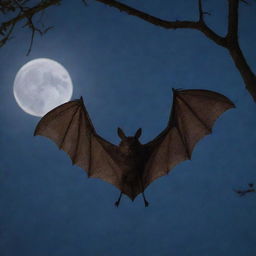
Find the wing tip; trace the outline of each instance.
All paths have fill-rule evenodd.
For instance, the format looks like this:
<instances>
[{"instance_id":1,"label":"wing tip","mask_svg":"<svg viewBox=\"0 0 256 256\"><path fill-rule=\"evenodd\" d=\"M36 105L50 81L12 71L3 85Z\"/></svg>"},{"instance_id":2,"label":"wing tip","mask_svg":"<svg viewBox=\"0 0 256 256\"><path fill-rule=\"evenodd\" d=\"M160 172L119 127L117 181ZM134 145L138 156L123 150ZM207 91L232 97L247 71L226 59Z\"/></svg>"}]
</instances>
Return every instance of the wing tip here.
<instances>
[{"instance_id":1,"label":"wing tip","mask_svg":"<svg viewBox=\"0 0 256 256\"><path fill-rule=\"evenodd\" d=\"M215 94L216 95L218 95L222 97L226 102L226 103L230 104L230 108L236 108L236 105L226 96L221 93L211 90L203 89L178 89L172 88L173 92L179 92L183 94L188 94L193 91L193 92L198 91L202 91Z\"/></svg>"},{"instance_id":2,"label":"wing tip","mask_svg":"<svg viewBox=\"0 0 256 256\"><path fill-rule=\"evenodd\" d=\"M174 94L176 94L183 91L183 90L184 89L180 88L175 89L177 88L172 88L173 95Z\"/></svg>"},{"instance_id":3,"label":"wing tip","mask_svg":"<svg viewBox=\"0 0 256 256\"><path fill-rule=\"evenodd\" d=\"M38 126L37 126L34 131L33 136L37 136L40 135L38 130Z\"/></svg>"},{"instance_id":4,"label":"wing tip","mask_svg":"<svg viewBox=\"0 0 256 256\"><path fill-rule=\"evenodd\" d=\"M236 105L231 101L230 100L231 106L230 108L236 108Z\"/></svg>"}]
</instances>

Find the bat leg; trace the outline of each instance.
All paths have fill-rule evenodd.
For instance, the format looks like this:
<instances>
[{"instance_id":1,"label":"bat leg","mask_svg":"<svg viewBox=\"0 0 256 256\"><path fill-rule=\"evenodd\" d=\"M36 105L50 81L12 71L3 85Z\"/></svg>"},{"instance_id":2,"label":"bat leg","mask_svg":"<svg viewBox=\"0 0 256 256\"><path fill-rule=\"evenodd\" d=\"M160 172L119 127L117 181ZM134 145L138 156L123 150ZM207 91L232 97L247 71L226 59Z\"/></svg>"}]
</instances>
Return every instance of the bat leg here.
<instances>
[{"instance_id":1,"label":"bat leg","mask_svg":"<svg viewBox=\"0 0 256 256\"><path fill-rule=\"evenodd\" d=\"M120 203L121 198L123 193L121 192L118 199L115 203L115 206L118 207Z\"/></svg>"},{"instance_id":2,"label":"bat leg","mask_svg":"<svg viewBox=\"0 0 256 256\"><path fill-rule=\"evenodd\" d=\"M149 202L146 200L144 192L142 192L143 199L144 201L145 207L148 207L149 206Z\"/></svg>"}]
</instances>

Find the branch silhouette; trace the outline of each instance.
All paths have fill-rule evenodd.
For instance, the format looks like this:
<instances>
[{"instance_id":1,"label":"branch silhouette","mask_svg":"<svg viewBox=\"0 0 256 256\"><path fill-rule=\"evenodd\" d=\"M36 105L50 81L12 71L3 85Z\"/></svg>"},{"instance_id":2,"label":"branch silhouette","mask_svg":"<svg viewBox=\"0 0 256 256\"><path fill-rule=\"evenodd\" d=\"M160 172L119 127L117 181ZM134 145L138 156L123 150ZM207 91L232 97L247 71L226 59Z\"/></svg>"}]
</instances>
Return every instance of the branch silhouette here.
<instances>
[{"instance_id":1,"label":"branch silhouette","mask_svg":"<svg viewBox=\"0 0 256 256\"><path fill-rule=\"evenodd\" d=\"M115 0L94 0L96 1L141 19L153 25L172 30L173 29L194 29L202 32L205 36L216 44L226 49L231 57L244 82L246 88L256 103L256 76L248 64L239 44L238 32L239 10L240 1L247 5L249 3L245 0L226 0L228 5L228 26L226 35L223 37L210 28L206 23L204 17L206 15L210 15L210 13L203 11L202 0L198 0L198 20L195 21L181 20L172 21L168 20L164 20L139 10ZM25 19L27 21L25 25L27 27L31 30L31 41L27 55L31 50L35 33L43 34L47 32L51 27L45 29L41 29L34 24L33 19L34 15L54 5L59 5L62 0L43 0L38 4L32 7L25 7L25 5L32 1L28 0L20 0L12 1L4 0L0 2L0 13L6 14L7 13L18 11L18 14L13 18L5 22L0 25L0 35L2 38L0 41L0 47L4 45L10 39L16 24L20 21ZM87 5L87 1L83 0L82 1Z\"/></svg>"},{"instance_id":2,"label":"branch silhouette","mask_svg":"<svg viewBox=\"0 0 256 256\"><path fill-rule=\"evenodd\" d=\"M238 15L239 3L240 1L248 5L248 2L244 0L227 0L228 4L228 31L225 37L222 37L208 27L204 19L204 15L209 13L203 11L202 0L198 0L199 17L197 21L173 21L163 20L151 15L133 8L120 2L113 0L94 0L102 3L119 10L125 12L130 15L135 16L148 22L154 25L162 27L166 29L195 29L201 32L208 38L217 44L227 49L236 67L240 73L245 84L245 86L255 102L256 102L256 76L253 72L248 64L240 47L238 37Z\"/></svg>"},{"instance_id":3,"label":"branch silhouette","mask_svg":"<svg viewBox=\"0 0 256 256\"><path fill-rule=\"evenodd\" d=\"M241 196L243 196L247 194L247 193L256 192L255 187L254 189L254 184L253 183L249 183L248 186L249 188L248 189L240 190L234 190L235 192Z\"/></svg>"},{"instance_id":4,"label":"branch silhouette","mask_svg":"<svg viewBox=\"0 0 256 256\"><path fill-rule=\"evenodd\" d=\"M0 1L0 13L6 15L12 13L18 13L14 17L4 22L0 26L0 34L2 37L0 41L0 47L4 46L11 37L14 28L19 21L25 20L26 22L23 27L28 27L31 32L31 38L28 51L26 52L28 56L31 51L32 47L35 33L39 33L41 35L45 34L51 27L44 28L44 24L40 24L41 26L35 24L33 19L35 14L43 11L49 7L55 5L59 5L62 0L43 0L38 4L29 8L28 4L32 1L28 0L18 0L6 1Z\"/></svg>"}]
</instances>

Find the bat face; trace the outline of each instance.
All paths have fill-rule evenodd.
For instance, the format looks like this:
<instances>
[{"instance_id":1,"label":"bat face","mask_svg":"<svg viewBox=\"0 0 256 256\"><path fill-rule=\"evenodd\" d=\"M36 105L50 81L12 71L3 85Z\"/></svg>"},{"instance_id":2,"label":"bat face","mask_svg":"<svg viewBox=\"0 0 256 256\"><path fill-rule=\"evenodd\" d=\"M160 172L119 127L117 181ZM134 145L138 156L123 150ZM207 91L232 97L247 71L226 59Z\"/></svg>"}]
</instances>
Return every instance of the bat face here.
<instances>
[{"instance_id":1,"label":"bat face","mask_svg":"<svg viewBox=\"0 0 256 256\"><path fill-rule=\"evenodd\" d=\"M132 153L137 151L137 148L138 150L141 144L137 138L133 137L126 137L125 139L121 140L121 141L119 145L120 151L125 154L132 154Z\"/></svg>"},{"instance_id":2,"label":"bat face","mask_svg":"<svg viewBox=\"0 0 256 256\"><path fill-rule=\"evenodd\" d=\"M141 143L140 143L138 138L141 136L141 132L142 132L141 128L137 130L134 136L126 136L124 132L123 132L121 128L118 128L118 135L121 139L121 141L119 145L119 148L122 153L126 155L134 154L140 150Z\"/></svg>"}]
</instances>

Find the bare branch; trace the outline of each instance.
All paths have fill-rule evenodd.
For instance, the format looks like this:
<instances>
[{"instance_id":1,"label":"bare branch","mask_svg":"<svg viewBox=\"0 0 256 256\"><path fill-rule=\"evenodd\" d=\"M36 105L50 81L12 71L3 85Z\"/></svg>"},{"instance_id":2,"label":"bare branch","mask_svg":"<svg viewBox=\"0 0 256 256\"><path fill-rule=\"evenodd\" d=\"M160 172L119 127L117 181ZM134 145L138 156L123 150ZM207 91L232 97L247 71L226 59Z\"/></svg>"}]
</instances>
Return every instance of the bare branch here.
<instances>
[{"instance_id":1,"label":"bare branch","mask_svg":"<svg viewBox=\"0 0 256 256\"><path fill-rule=\"evenodd\" d=\"M200 0L198 0L199 12L199 20L202 21L203 21L204 15L202 7L202 1Z\"/></svg>"},{"instance_id":2,"label":"bare branch","mask_svg":"<svg viewBox=\"0 0 256 256\"><path fill-rule=\"evenodd\" d=\"M11 39L10 37L12 33L15 26L15 23L13 24L12 25L7 33L8 34L4 34L4 32L0 33L3 35L5 36L0 40L0 47L2 47L7 41Z\"/></svg>"},{"instance_id":3,"label":"bare branch","mask_svg":"<svg viewBox=\"0 0 256 256\"><path fill-rule=\"evenodd\" d=\"M247 194L247 193L256 192L256 191L253 187L255 186L253 185L255 184L251 183L247 185L249 186L249 188L245 190L234 190L234 192L235 192L241 196L243 196Z\"/></svg>"},{"instance_id":4,"label":"bare branch","mask_svg":"<svg viewBox=\"0 0 256 256\"><path fill-rule=\"evenodd\" d=\"M228 0L229 5L228 24L228 32L226 36L222 37L208 27L204 20L204 15L209 13L203 11L202 4L202 0L198 0L199 16L199 21L169 21L160 19L154 16L148 14L126 5L114 0L95 0L97 1L125 12L130 15L132 15L142 19L152 24L168 29L179 29L184 28L195 29L201 31L206 36L217 44L228 49L229 52L232 58L244 81L246 88L256 102L256 77L250 68L239 46L238 39L238 9L240 1L247 3L247 0Z\"/></svg>"},{"instance_id":5,"label":"bare branch","mask_svg":"<svg viewBox=\"0 0 256 256\"><path fill-rule=\"evenodd\" d=\"M226 38L222 37L217 34L204 23L206 22L200 22L200 25L198 29L206 35L206 36L217 44L223 47L227 47L225 46L227 45Z\"/></svg>"},{"instance_id":6,"label":"bare branch","mask_svg":"<svg viewBox=\"0 0 256 256\"><path fill-rule=\"evenodd\" d=\"M194 29L198 30L202 32L208 37L216 43L224 47L225 47L226 43L224 38L218 35L205 24L204 22L200 21L169 21L158 18L141 11L114 0L95 0L97 1L105 4L111 7L113 7L125 12L130 15L132 15L142 19L154 25L162 27L168 29Z\"/></svg>"},{"instance_id":7,"label":"bare branch","mask_svg":"<svg viewBox=\"0 0 256 256\"><path fill-rule=\"evenodd\" d=\"M228 17L228 29L227 38L229 42L229 47L231 43L232 45L235 40L235 43L238 39L238 14L239 0L228 0L229 4Z\"/></svg>"},{"instance_id":8,"label":"bare branch","mask_svg":"<svg viewBox=\"0 0 256 256\"><path fill-rule=\"evenodd\" d=\"M89 5L87 3L86 0L82 0L82 1L86 7L87 6Z\"/></svg>"},{"instance_id":9,"label":"bare branch","mask_svg":"<svg viewBox=\"0 0 256 256\"><path fill-rule=\"evenodd\" d=\"M123 11L130 15L135 16L144 20L154 25L160 26L167 29L187 28L191 28L193 29L197 28L198 24L197 22L189 21L166 21L138 10L129 6L114 0L97 0L95 1L101 2L111 7L113 7L119 9L119 11Z\"/></svg>"},{"instance_id":10,"label":"bare branch","mask_svg":"<svg viewBox=\"0 0 256 256\"><path fill-rule=\"evenodd\" d=\"M245 0L239 0L242 2L248 5L250 4Z\"/></svg>"},{"instance_id":11,"label":"bare branch","mask_svg":"<svg viewBox=\"0 0 256 256\"><path fill-rule=\"evenodd\" d=\"M32 49L32 47L34 39L35 30L33 29L32 28L31 37L29 48L26 55L27 57L29 55Z\"/></svg>"},{"instance_id":12,"label":"bare branch","mask_svg":"<svg viewBox=\"0 0 256 256\"><path fill-rule=\"evenodd\" d=\"M208 12L203 11L202 4L202 0L198 0L198 4L199 14L199 21L204 21L204 16L205 14L210 15L212 15Z\"/></svg>"},{"instance_id":13,"label":"bare branch","mask_svg":"<svg viewBox=\"0 0 256 256\"><path fill-rule=\"evenodd\" d=\"M8 21L4 22L0 25L0 34L5 35L3 39L0 40L0 47L1 47L5 44L7 40L9 40L14 27L19 21L26 19L27 21L26 25L32 30L32 37L30 38L34 38L34 33L38 31L41 35L45 33L45 31L47 31L50 29L48 28L42 31L34 25L32 19L34 15L42 11L51 6L60 4L61 0L44 0L40 2L40 3L33 7L25 7L24 4L29 1L25 0L23 1L19 1L13 0L11 5L9 1L3 2L1 2L1 10L4 14L5 11L14 11L18 8L20 11L18 15ZM9 29L9 31L7 35L6 32L8 29Z\"/></svg>"},{"instance_id":14,"label":"bare branch","mask_svg":"<svg viewBox=\"0 0 256 256\"><path fill-rule=\"evenodd\" d=\"M32 22L32 17L30 18L28 18L28 23L24 25L26 26L30 26L29 27L31 31L31 36L29 48L26 55L27 56L29 55L32 49L33 41L34 41L34 37L35 33L39 33L42 36L46 33L51 29L53 28L52 26L48 27L45 29L44 30L40 29L34 25L33 20Z\"/></svg>"},{"instance_id":15,"label":"bare branch","mask_svg":"<svg viewBox=\"0 0 256 256\"><path fill-rule=\"evenodd\" d=\"M28 51L26 55L28 56L30 53L31 52L34 39L35 33L39 33L41 36L45 34L48 30L52 28L53 27L49 27L43 30L38 27L34 24L33 19L34 14L30 14L32 15L26 17L27 21L28 22L24 25L27 26L28 26L31 31L31 38L29 47ZM18 3L18 1L14 0L21 12L22 13L27 12L25 11L29 9L28 8L23 6ZM41 15L40 19L42 17Z\"/></svg>"},{"instance_id":16,"label":"bare branch","mask_svg":"<svg viewBox=\"0 0 256 256\"><path fill-rule=\"evenodd\" d=\"M14 18L6 22L2 23L0 27L0 31L1 31L3 26L7 28L13 24L18 22L29 16L31 16L49 7L50 6L61 4L60 3L61 0L45 0L34 7L30 8L23 13L18 15Z\"/></svg>"}]
</instances>

